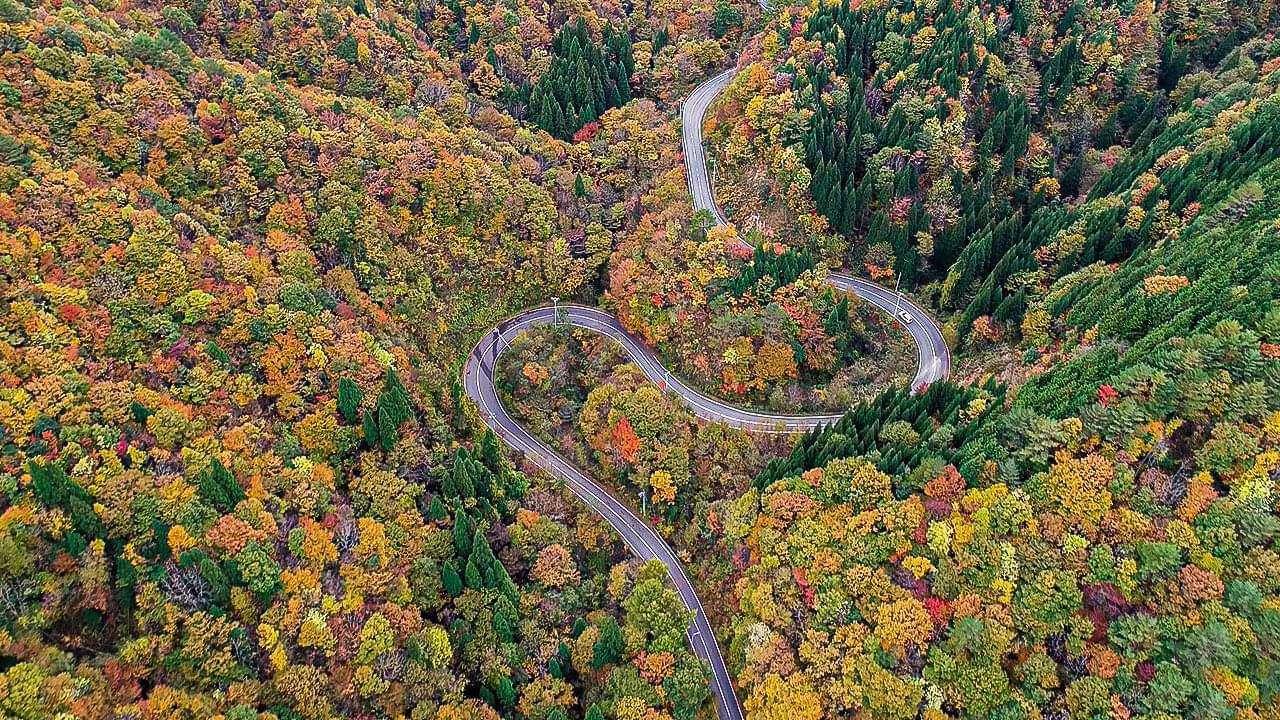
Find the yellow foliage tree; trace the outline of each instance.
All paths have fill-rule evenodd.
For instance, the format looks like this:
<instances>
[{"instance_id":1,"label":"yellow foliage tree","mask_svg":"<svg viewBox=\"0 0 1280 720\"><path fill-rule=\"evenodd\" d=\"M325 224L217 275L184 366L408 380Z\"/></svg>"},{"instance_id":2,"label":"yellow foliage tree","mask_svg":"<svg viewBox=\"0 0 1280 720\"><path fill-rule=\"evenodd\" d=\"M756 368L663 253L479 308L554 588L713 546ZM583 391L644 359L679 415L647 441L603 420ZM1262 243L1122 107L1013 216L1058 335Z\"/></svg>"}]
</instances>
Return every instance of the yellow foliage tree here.
<instances>
[{"instance_id":1,"label":"yellow foliage tree","mask_svg":"<svg viewBox=\"0 0 1280 720\"><path fill-rule=\"evenodd\" d=\"M794 676L785 679L776 673L768 673L762 682L756 685L745 702L744 707L748 720L820 720L823 715L819 697L806 678Z\"/></svg>"},{"instance_id":2,"label":"yellow foliage tree","mask_svg":"<svg viewBox=\"0 0 1280 720\"><path fill-rule=\"evenodd\" d=\"M676 488L670 473L664 470L656 470L650 476L649 480L653 493L652 497L654 501L669 503L675 502Z\"/></svg>"},{"instance_id":3,"label":"yellow foliage tree","mask_svg":"<svg viewBox=\"0 0 1280 720\"><path fill-rule=\"evenodd\" d=\"M878 608L874 635L884 650L902 656L908 647L925 648L933 629L932 619L924 605L913 597L906 597L895 601L882 604Z\"/></svg>"},{"instance_id":4,"label":"yellow foliage tree","mask_svg":"<svg viewBox=\"0 0 1280 720\"><path fill-rule=\"evenodd\" d=\"M1092 538L1097 531L1102 518L1112 505L1112 497L1109 487L1114 475L1114 466L1102 456L1095 453L1079 458L1070 457L1066 452L1060 452L1056 462L1051 466L1046 482L1049 494L1057 503L1060 512L1070 526L1076 529L1086 538Z\"/></svg>"}]
</instances>

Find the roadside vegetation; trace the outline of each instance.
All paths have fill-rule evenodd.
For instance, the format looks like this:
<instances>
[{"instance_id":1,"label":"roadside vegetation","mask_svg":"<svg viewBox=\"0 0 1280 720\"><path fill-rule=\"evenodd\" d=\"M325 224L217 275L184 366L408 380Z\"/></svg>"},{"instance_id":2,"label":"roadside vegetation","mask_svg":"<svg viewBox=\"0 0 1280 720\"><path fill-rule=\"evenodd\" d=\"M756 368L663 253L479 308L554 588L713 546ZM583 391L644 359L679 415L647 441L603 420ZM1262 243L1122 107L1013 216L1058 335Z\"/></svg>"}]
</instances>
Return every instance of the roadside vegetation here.
<instances>
[{"instance_id":1,"label":"roadside vegetation","mask_svg":"<svg viewBox=\"0 0 1280 720\"><path fill-rule=\"evenodd\" d=\"M691 720L715 717L706 671L686 643L687 613L658 566L636 563L601 519L487 431L459 384L464 355L503 318L556 297L605 307L689 382L732 401L775 410L849 409L838 424L799 436L758 436L699 421L626 362L613 344L583 331L535 331L516 343L498 370L500 388L515 417L647 514L688 563L750 719L1263 720L1280 715L1280 43L1274 2L848 1L780 6L765 19L750 0L560 6L514 2L0 2L0 717L166 719ZM915 355L901 329L823 282L834 267L912 292L942 323L961 372L914 395L905 387ZM708 120L720 200L736 224L717 228L690 207L676 124L679 100L737 58L741 70Z\"/></svg>"}]
</instances>

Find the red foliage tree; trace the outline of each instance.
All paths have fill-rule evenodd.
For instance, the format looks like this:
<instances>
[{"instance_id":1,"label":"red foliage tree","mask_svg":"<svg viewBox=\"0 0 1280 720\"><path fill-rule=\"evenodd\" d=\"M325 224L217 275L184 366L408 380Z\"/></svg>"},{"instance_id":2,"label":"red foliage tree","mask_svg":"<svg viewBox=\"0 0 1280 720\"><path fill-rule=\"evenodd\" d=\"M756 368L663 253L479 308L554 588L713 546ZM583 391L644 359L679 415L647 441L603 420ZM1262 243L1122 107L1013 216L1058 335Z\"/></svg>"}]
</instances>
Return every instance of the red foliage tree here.
<instances>
[{"instance_id":1,"label":"red foliage tree","mask_svg":"<svg viewBox=\"0 0 1280 720\"><path fill-rule=\"evenodd\" d=\"M639 446L639 439L626 417L622 416L616 424L613 430L613 441L615 447L626 462L631 463L635 461L635 454Z\"/></svg>"}]
</instances>

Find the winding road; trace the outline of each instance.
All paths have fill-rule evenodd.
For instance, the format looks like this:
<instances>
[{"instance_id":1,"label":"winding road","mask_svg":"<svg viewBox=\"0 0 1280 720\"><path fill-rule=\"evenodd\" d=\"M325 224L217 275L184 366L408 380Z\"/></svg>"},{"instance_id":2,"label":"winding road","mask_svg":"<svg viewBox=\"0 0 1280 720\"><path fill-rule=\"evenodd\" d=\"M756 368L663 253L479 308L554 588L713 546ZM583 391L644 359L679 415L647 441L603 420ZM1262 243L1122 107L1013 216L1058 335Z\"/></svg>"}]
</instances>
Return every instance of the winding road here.
<instances>
[{"instance_id":1,"label":"winding road","mask_svg":"<svg viewBox=\"0 0 1280 720\"><path fill-rule=\"evenodd\" d=\"M883 310L900 321L910 318L906 325L917 347L917 370L911 386L917 388L947 377L950 371L950 352L939 327L927 313L912 301L865 279L838 273L829 273L828 283L842 291L851 293ZM682 109L682 141L688 183L695 210L709 210L718 224L729 224L716 203L708 174L702 135L703 119L710 104L735 76L737 70L731 68L700 85L685 102ZM829 418L818 422L830 422Z\"/></svg>"},{"instance_id":2,"label":"winding road","mask_svg":"<svg viewBox=\"0 0 1280 720\"><path fill-rule=\"evenodd\" d=\"M648 346L623 328L616 318L604 310L575 304L560 304L557 309L545 306L526 311L500 324L480 340L468 356L464 370L464 390L480 410L484 422L511 447L567 485L570 490L605 519L617 531L633 554L643 560L658 559L665 567L683 603L695 615L687 633L693 652L709 664L712 675L711 686L720 720L744 720L743 712L705 612L678 557L659 534L605 487L591 479L510 417L497 394L494 379L498 357L514 338L533 327L556 323L567 324L597 332L618 342L647 377L668 392L676 393L697 417L760 433L796 433L835 422L841 415L780 415L749 410L706 396L672 375ZM854 294L904 322L917 347L917 370L911 385L916 388L946 377L950 370L950 353L936 323L914 303L892 291L862 279L834 273L827 279L834 288ZM682 107L683 143L687 176L695 210L709 210L722 225L727 222L716 205L708 177L702 139L702 121L708 107L737 71L731 69L700 85Z\"/></svg>"}]
</instances>

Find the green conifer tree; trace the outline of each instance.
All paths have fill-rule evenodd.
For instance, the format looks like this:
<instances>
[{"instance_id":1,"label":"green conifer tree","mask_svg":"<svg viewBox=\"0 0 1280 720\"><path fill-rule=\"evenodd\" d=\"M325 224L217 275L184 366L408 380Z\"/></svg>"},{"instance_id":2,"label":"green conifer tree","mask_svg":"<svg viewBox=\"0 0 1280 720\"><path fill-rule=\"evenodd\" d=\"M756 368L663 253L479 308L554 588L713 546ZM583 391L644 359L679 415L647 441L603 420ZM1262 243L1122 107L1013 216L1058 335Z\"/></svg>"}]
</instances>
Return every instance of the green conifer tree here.
<instances>
[{"instance_id":1,"label":"green conifer tree","mask_svg":"<svg viewBox=\"0 0 1280 720\"><path fill-rule=\"evenodd\" d=\"M338 409L343 420L349 424L354 424L360 421L360 406L363 400L363 391L349 378L344 377L339 380L338 387Z\"/></svg>"},{"instance_id":2,"label":"green conifer tree","mask_svg":"<svg viewBox=\"0 0 1280 720\"><path fill-rule=\"evenodd\" d=\"M450 560L443 565L441 571L441 579L442 585L446 593L452 598L457 598L463 593L463 582L452 560Z\"/></svg>"}]
</instances>

